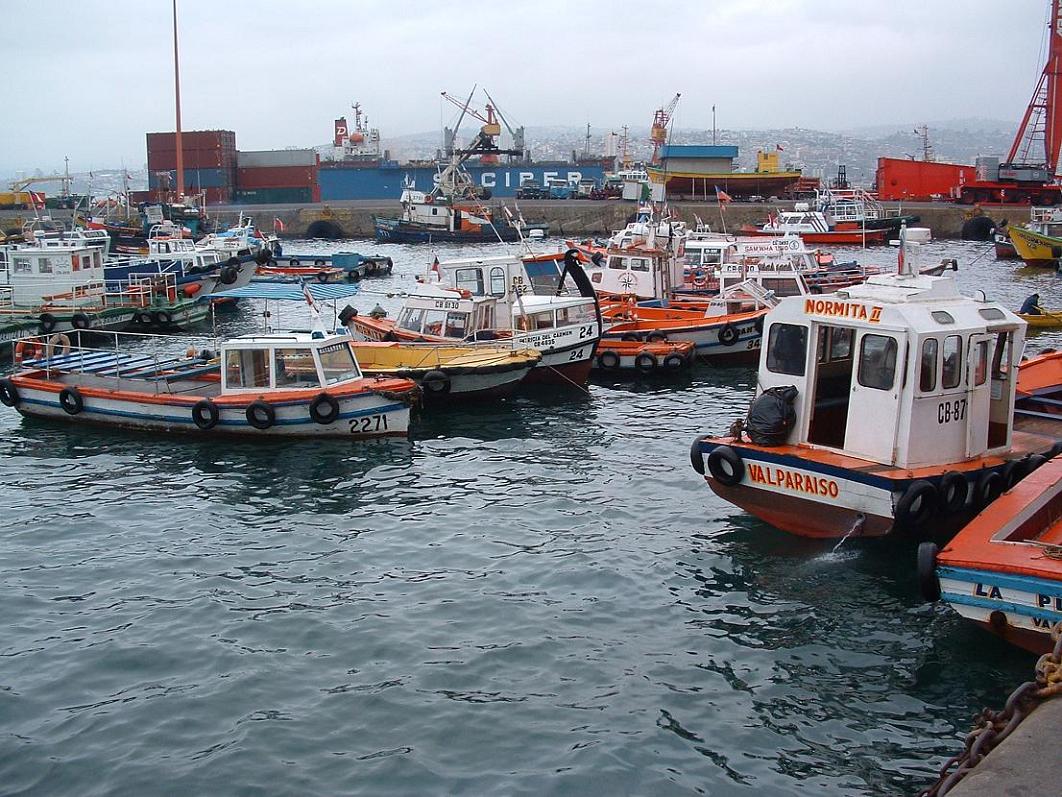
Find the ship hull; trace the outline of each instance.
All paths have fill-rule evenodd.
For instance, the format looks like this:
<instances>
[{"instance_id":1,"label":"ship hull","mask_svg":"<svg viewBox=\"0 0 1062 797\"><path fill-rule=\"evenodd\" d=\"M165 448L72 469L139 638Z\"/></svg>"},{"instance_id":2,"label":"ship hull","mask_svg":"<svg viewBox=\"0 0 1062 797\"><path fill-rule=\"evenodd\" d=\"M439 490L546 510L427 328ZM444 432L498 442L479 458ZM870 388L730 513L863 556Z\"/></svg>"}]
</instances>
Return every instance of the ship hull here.
<instances>
[{"instance_id":1,"label":"ship hull","mask_svg":"<svg viewBox=\"0 0 1062 797\"><path fill-rule=\"evenodd\" d=\"M434 243L445 242L468 243L486 243L502 241L515 241L519 239L517 231L511 227L499 224L495 229L489 226L481 227L471 230L449 230L406 222L391 218L374 218L375 241L382 243Z\"/></svg>"}]
</instances>

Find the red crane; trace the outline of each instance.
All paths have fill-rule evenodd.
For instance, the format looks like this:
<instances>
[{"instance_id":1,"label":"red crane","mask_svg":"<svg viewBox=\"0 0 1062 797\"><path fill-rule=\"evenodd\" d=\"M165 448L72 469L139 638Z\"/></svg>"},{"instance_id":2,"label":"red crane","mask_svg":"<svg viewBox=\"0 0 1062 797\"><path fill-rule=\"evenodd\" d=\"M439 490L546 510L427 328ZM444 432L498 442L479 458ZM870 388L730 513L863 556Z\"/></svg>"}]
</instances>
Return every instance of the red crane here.
<instances>
[{"instance_id":1,"label":"red crane","mask_svg":"<svg viewBox=\"0 0 1062 797\"><path fill-rule=\"evenodd\" d=\"M1051 205L1062 203L1062 189L1056 177L1062 140L1062 0L1051 0L1048 55L1042 72L1024 114L1006 161L1000 165L997 179L972 181L958 187L958 198L961 203L1000 202Z\"/></svg>"},{"instance_id":2,"label":"red crane","mask_svg":"<svg viewBox=\"0 0 1062 797\"><path fill-rule=\"evenodd\" d=\"M650 133L650 138L653 148L651 163L655 165L660 163L659 153L662 146L666 143L668 134L667 128L670 123L674 110L679 101L681 94L677 92L667 105L655 111L654 117Z\"/></svg>"}]
</instances>

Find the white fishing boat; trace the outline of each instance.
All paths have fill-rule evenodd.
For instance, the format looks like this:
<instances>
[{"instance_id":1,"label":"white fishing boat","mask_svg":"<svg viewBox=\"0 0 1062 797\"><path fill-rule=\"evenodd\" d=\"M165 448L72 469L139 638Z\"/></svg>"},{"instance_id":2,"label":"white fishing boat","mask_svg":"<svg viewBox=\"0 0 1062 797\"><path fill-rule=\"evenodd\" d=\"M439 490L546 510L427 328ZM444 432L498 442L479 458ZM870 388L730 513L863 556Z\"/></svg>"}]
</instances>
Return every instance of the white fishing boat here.
<instances>
[{"instance_id":1,"label":"white fishing boat","mask_svg":"<svg viewBox=\"0 0 1062 797\"><path fill-rule=\"evenodd\" d=\"M93 346L41 336L26 339L40 351L37 357L24 360L18 373L0 380L0 401L24 415L164 432L191 432L206 436L227 433L255 436L330 436L364 438L407 434L411 407L420 395L413 381L400 378L369 378L362 374L345 334L301 333L246 335L220 343L220 352L181 352L172 338L117 332L104 335L100 344Z\"/></svg>"},{"instance_id":2,"label":"white fishing boat","mask_svg":"<svg viewBox=\"0 0 1062 797\"><path fill-rule=\"evenodd\" d=\"M525 381L584 385L588 379L601 329L596 296L572 249L566 253L526 256L511 255L437 262L426 280L407 295L396 319L355 314L344 320L359 339L442 343L488 341L509 343L512 347L536 349L543 357ZM567 293L566 278L570 275L578 292Z\"/></svg>"}]
</instances>

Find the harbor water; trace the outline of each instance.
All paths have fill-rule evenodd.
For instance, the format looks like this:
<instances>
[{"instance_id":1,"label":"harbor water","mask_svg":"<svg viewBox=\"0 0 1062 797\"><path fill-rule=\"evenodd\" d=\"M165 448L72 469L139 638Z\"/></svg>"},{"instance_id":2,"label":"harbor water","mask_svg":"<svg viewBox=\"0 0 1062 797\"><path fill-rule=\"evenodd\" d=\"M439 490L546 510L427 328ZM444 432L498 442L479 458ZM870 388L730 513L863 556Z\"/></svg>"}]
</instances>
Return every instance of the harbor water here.
<instances>
[{"instance_id":1,"label":"harbor water","mask_svg":"<svg viewBox=\"0 0 1062 797\"><path fill-rule=\"evenodd\" d=\"M0 618L0 793L64 795L276 794L891 795L917 793L956 750L983 705L999 706L1015 685L1031 676L1032 658L919 598L914 571L915 540L820 542L788 537L716 498L689 465L688 446L697 434L725 431L744 412L755 387L754 369L698 367L679 379L595 381L587 391L554 389L418 418L409 440L279 442L156 436L21 419L12 409L0 411ZM1036 291L1046 307L1060 307L1057 276L995 261L989 244L946 242L925 246L922 259L958 258L960 285L1017 306ZM363 281L358 310L401 305L397 295L431 261L431 249L353 242L286 242L287 251L344 249L391 255L396 265L391 278ZM217 323L223 335L259 329L263 304L248 301ZM892 268L895 249L837 252ZM270 320L306 325L304 307L285 307ZM1062 335L1031 335L1030 351L1062 343Z\"/></svg>"}]
</instances>

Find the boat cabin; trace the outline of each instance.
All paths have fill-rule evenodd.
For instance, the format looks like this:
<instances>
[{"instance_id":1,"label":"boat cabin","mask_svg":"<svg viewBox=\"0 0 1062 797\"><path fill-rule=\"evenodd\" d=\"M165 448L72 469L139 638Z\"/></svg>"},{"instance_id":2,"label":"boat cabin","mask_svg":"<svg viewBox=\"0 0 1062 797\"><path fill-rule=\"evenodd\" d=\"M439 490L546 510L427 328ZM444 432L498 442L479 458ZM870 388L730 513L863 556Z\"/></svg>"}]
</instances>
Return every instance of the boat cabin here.
<instances>
[{"instance_id":1,"label":"boat cabin","mask_svg":"<svg viewBox=\"0 0 1062 797\"><path fill-rule=\"evenodd\" d=\"M0 255L0 285L10 288L11 303L17 307L36 307L46 303L54 297L65 294L67 299L76 301L80 295L98 302L104 290L103 254L99 247L86 245L62 246L50 242L44 246L22 246L6 248Z\"/></svg>"},{"instance_id":2,"label":"boat cabin","mask_svg":"<svg viewBox=\"0 0 1062 797\"><path fill-rule=\"evenodd\" d=\"M821 447L886 465L910 468L958 462L1005 450L1010 446L1017 370L1023 350L1025 323L1000 303L962 296L951 278L908 274L875 275L863 283L829 294L785 298L766 318L758 378L760 389L791 385L797 388L795 407L797 421L786 442Z\"/></svg>"},{"instance_id":3,"label":"boat cabin","mask_svg":"<svg viewBox=\"0 0 1062 797\"><path fill-rule=\"evenodd\" d=\"M346 335L333 335L323 336L319 333L288 333L265 335L245 335L224 342L220 347L221 367L221 390L223 394L260 393L266 390L318 390L361 378L361 372Z\"/></svg>"}]
</instances>

